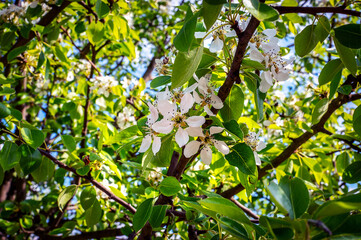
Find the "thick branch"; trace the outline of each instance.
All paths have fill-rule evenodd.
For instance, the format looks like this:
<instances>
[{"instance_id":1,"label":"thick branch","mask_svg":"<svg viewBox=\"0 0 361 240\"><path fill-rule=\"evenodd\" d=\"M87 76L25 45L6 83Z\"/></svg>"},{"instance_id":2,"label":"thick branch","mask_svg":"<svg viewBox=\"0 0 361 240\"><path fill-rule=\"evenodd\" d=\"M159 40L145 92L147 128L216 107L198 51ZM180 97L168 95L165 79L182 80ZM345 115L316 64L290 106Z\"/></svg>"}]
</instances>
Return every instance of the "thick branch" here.
<instances>
[{"instance_id":1,"label":"thick branch","mask_svg":"<svg viewBox=\"0 0 361 240\"><path fill-rule=\"evenodd\" d=\"M96 187L103 192L111 199L112 199L120 204L127 209L133 214L136 212L136 209L128 203L126 202L122 199L113 194L113 193L100 183L95 180L90 176L87 175L83 176L78 175L75 169L66 165L58 160L54 157L48 152L44 150L40 149L39 150L41 154L49 159L57 165L62 168L72 173L81 178L83 178L87 180L93 184Z\"/></svg>"},{"instance_id":2,"label":"thick branch","mask_svg":"<svg viewBox=\"0 0 361 240\"><path fill-rule=\"evenodd\" d=\"M361 13L357 11L345 9L345 8L341 6L342 7L293 7L277 6L272 7L277 10L280 14L291 13L302 13L316 15L322 13L336 13L354 16L359 17L361 16Z\"/></svg>"}]
</instances>

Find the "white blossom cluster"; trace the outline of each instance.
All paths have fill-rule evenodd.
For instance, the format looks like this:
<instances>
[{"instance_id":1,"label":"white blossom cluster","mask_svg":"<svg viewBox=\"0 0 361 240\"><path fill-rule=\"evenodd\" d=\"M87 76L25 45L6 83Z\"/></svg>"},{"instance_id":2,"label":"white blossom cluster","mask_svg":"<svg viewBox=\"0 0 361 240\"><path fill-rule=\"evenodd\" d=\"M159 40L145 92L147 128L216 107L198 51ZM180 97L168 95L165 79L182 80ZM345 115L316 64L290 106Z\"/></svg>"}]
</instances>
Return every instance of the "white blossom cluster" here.
<instances>
[{"instance_id":1,"label":"white blossom cluster","mask_svg":"<svg viewBox=\"0 0 361 240\"><path fill-rule=\"evenodd\" d=\"M134 111L133 109L126 106L126 107L123 108L122 112L119 112L117 118L117 124L120 129L123 129L131 126L135 124L136 124L136 120L134 116Z\"/></svg>"},{"instance_id":2,"label":"white blossom cluster","mask_svg":"<svg viewBox=\"0 0 361 240\"><path fill-rule=\"evenodd\" d=\"M266 146L265 142L259 140L259 138L260 132L256 133L255 132L251 132L245 136L244 139L245 143L249 146L250 146L253 151L256 163L256 165L261 165L261 161L257 153L258 152L264 149Z\"/></svg>"},{"instance_id":3,"label":"white blossom cluster","mask_svg":"<svg viewBox=\"0 0 361 240\"><path fill-rule=\"evenodd\" d=\"M293 61L293 57L287 60L281 57L279 53L281 48L278 45L278 40L280 40L276 37L277 31L274 29L266 29L261 33L253 37L250 42L250 59L258 62L265 65L267 69L261 73L261 82L259 88L261 92L266 92L274 85L274 80L279 81L284 81L289 78L289 74L291 70L290 63L294 62Z\"/></svg>"},{"instance_id":4,"label":"white blossom cluster","mask_svg":"<svg viewBox=\"0 0 361 240\"><path fill-rule=\"evenodd\" d=\"M18 23L19 18L24 17L26 13L28 8L35 8L39 5L39 1L35 1L26 2L21 1L21 5L20 6L14 5L16 4L11 4L6 8L0 10L0 19L1 19L6 22L11 22L15 24L19 24ZM51 10L51 8L45 3L41 3L42 11L45 12ZM49 1L50 4L54 4L54 1ZM35 23L38 21L36 20L33 22Z\"/></svg>"},{"instance_id":5,"label":"white blossom cluster","mask_svg":"<svg viewBox=\"0 0 361 240\"><path fill-rule=\"evenodd\" d=\"M47 94L50 82L49 80L44 80L43 76L40 76L38 80L36 81L36 85L35 85L36 87L34 91L40 95L41 96L46 96Z\"/></svg>"},{"instance_id":6,"label":"white blossom cluster","mask_svg":"<svg viewBox=\"0 0 361 240\"><path fill-rule=\"evenodd\" d=\"M200 150L201 161L206 164L210 164L212 160L212 154L211 145L215 146L218 150L224 154L229 154L229 147L223 141L215 140L213 134L222 132L224 128L218 127L212 127L208 130L204 130L202 126L206 121L204 116L202 116L203 110L210 115L215 115L210 111L211 106L217 109L223 108L223 104L220 98L214 94L213 89L209 86L210 74L200 78L194 76L196 83L183 91L177 89L172 92L167 88L164 92L158 93L154 105L148 102L150 113L147 118L146 129L147 133L142 142L139 152L146 152L152 145L152 151L154 155L160 150L161 144L161 139L160 134L169 134L175 131L175 140L179 147L184 147L184 155L188 158L194 155ZM194 109L197 114L190 114L190 109ZM190 137L199 138L189 142Z\"/></svg>"},{"instance_id":7,"label":"white blossom cluster","mask_svg":"<svg viewBox=\"0 0 361 240\"><path fill-rule=\"evenodd\" d=\"M93 84L90 88L91 91L93 91L97 89L97 94L99 95L103 95L108 98L112 88L113 87L118 85L118 82L113 78L115 77L107 76L97 76L94 78L90 79L90 80Z\"/></svg>"}]
</instances>

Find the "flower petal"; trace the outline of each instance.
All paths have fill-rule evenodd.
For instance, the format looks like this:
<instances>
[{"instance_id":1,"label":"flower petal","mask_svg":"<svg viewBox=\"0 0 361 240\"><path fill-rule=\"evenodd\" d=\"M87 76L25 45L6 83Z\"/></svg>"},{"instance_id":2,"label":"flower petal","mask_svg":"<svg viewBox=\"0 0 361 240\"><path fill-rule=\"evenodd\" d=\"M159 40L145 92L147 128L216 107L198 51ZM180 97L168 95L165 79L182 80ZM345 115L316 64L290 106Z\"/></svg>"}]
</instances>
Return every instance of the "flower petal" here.
<instances>
[{"instance_id":1,"label":"flower petal","mask_svg":"<svg viewBox=\"0 0 361 240\"><path fill-rule=\"evenodd\" d=\"M193 97L196 103L199 104L203 101L202 100L199 95L195 90L193 93Z\"/></svg>"},{"instance_id":2,"label":"flower petal","mask_svg":"<svg viewBox=\"0 0 361 240\"><path fill-rule=\"evenodd\" d=\"M204 164L209 165L211 164L212 160L212 150L207 146L206 146L201 150L200 157L201 159Z\"/></svg>"},{"instance_id":3,"label":"flower petal","mask_svg":"<svg viewBox=\"0 0 361 240\"><path fill-rule=\"evenodd\" d=\"M275 36L277 34L277 30L272 28L273 29L265 29L262 33L266 35L266 36L270 38Z\"/></svg>"},{"instance_id":4,"label":"flower petal","mask_svg":"<svg viewBox=\"0 0 361 240\"><path fill-rule=\"evenodd\" d=\"M169 119L170 118L174 117L176 113L177 107L178 106L174 103L171 103L167 100L160 100L157 107L159 111L164 117Z\"/></svg>"},{"instance_id":5,"label":"flower petal","mask_svg":"<svg viewBox=\"0 0 361 240\"><path fill-rule=\"evenodd\" d=\"M225 142L217 140L213 140L213 143L216 148L222 153L226 155L227 154L228 154L230 150L229 149L229 148Z\"/></svg>"},{"instance_id":6,"label":"flower petal","mask_svg":"<svg viewBox=\"0 0 361 240\"><path fill-rule=\"evenodd\" d=\"M170 121L166 119L163 119L153 124L152 127L153 130L159 133L168 134L173 130L174 122Z\"/></svg>"},{"instance_id":7,"label":"flower petal","mask_svg":"<svg viewBox=\"0 0 361 240\"><path fill-rule=\"evenodd\" d=\"M198 141L195 140L190 142L185 146L184 150L184 154L186 158L189 158L198 152L199 148L201 143Z\"/></svg>"},{"instance_id":8,"label":"flower petal","mask_svg":"<svg viewBox=\"0 0 361 240\"><path fill-rule=\"evenodd\" d=\"M152 150L154 155L158 152L159 152L161 145L161 138L156 136L152 137L155 139L153 139Z\"/></svg>"},{"instance_id":9,"label":"flower petal","mask_svg":"<svg viewBox=\"0 0 361 240\"><path fill-rule=\"evenodd\" d=\"M158 111L149 101L147 104L149 108L150 112L150 115L148 115L148 122L149 124L153 124L156 120L157 121L159 116Z\"/></svg>"},{"instance_id":10,"label":"flower petal","mask_svg":"<svg viewBox=\"0 0 361 240\"><path fill-rule=\"evenodd\" d=\"M266 149L266 145L265 142L261 141L260 141L257 146L256 150L257 152L263 150L265 147Z\"/></svg>"},{"instance_id":11,"label":"flower petal","mask_svg":"<svg viewBox=\"0 0 361 240\"><path fill-rule=\"evenodd\" d=\"M207 33L205 32L195 32L194 34L195 38L199 39L200 38L204 38L205 37Z\"/></svg>"},{"instance_id":12,"label":"flower petal","mask_svg":"<svg viewBox=\"0 0 361 240\"><path fill-rule=\"evenodd\" d=\"M181 99L180 107L181 113L182 114L184 114L188 112L190 108L192 108L194 103L194 99L192 95L190 93L186 93L186 95L185 93Z\"/></svg>"},{"instance_id":13,"label":"flower petal","mask_svg":"<svg viewBox=\"0 0 361 240\"><path fill-rule=\"evenodd\" d=\"M189 117L186 121L186 123L187 123L189 127L198 127L202 126L205 122L205 118L202 116L191 116L193 117Z\"/></svg>"},{"instance_id":14,"label":"flower petal","mask_svg":"<svg viewBox=\"0 0 361 240\"><path fill-rule=\"evenodd\" d=\"M221 133L224 129L225 128L213 126L211 127L210 128L210 135L217 134L217 133Z\"/></svg>"},{"instance_id":15,"label":"flower petal","mask_svg":"<svg viewBox=\"0 0 361 240\"><path fill-rule=\"evenodd\" d=\"M212 92L211 99L211 103L214 108L219 109L223 108L223 103L222 101L218 96L213 93Z\"/></svg>"},{"instance_id":16,"label":"flower petal","mask_svg":"<svg viewBox=\"0 0 361 240\"><path fill-rule=\"evenodd\" d=\"M210 52L215 53L222 50L223 48L224 43L223 42L219 37L215 37L217 38L214 38L209 48Z\"/></svg>"},{"instance_id":17,"label":"flower petal","mask_svg":"<svg viewBox=\"0 0 361 240\"><path fill-rule=\"evenodd\" d=\"M189 136L194 137L204 137L203 130L201 127L190 127L186 128L186 130Z\"/></svg>"},{"instance_id":18,"label":"flower petal","mask_svg":"<svg viewBox=\"0 0 361 240\"><path fill-rule=\"evenodd\" d=\"M175 139L177 143L180 146L178 147L182 147L187 144L187 143L189 139L189 137L187 131L183 129L180 127L179 126L178 130L175 135Z\"/></svg>"},{"instance_id":19,"label":"flower petal","mask_svg":"<svg viewBox=\"0 0 361 240\"><path fill-rule=\"evenodd\" d=\"M257 153L257 152L254 151L254 154L256 165L259 166L261 165L261 161Z\"/></svg>"},{"instance_id":20,"label":"flower petal","mask_svg":"<svg viewBox=\"0 0 361 240\"><path fill-rule=\"evenodd\" d=\"M151 140L151 135L146 135L143 139L140 147L138 152L142 153L147 151L149 148L151 144L152 138Z\"/></svg>"},{"instance_id":21,"label":"flower petal","mask_svg":"<svg viewBox=\"0 0 361 240\"><path fill-rule=\"evenodd\" d=\"M209 109L208 105L205 105L204 107L204 111L210 116L217 116Z\"/></svg>"}]
</instances>

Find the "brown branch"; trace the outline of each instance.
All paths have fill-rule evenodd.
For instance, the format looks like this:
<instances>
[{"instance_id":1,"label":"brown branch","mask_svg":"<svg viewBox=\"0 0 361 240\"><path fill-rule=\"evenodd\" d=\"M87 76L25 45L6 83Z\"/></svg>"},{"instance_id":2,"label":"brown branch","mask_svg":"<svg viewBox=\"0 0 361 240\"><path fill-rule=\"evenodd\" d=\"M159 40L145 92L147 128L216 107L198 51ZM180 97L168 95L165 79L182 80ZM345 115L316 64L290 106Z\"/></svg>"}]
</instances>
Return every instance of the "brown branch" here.
<instances>
[{"instance_id":1,"label":"brown branch","mask_svg":"<svg viewBox=\"0 0 361 240\"><path fill-rule=\"evenodd\" d=\"M106 194L109 198L114 200L127 209L133 214L136 212L136 209L128 203L126 202L122 199L113 194L113 193L100 183L95 180L90 176L86 175L85 176L81 176L77 174L76 169L72 168L61 162L51 155L49 152L42 149L38 149L42 155L46 157L52 161L54 163L60 167L74 174L79 177L87 180L93 184L93 185Z\"/></svg>"},{"instance_id":2,"label":"brown branch","mask_svg":"<svg viewBox=\"0 0 361 240\"><path fill-rule=\"evenodd\" d=\"M359 17L361 16L361 12L356 11L347 9L346 10L344 6L338 7L294 7L278 6L274 6L272 7L280 13L280 14L291 13L302 13L316 15L320 13L337 13L342 14Z\"/></svg>"},{"instance_id":3,"label":"brown branch","mask_svg":"<svg viewBox=\"0 0 361 240\"><path fill-rule=\"evenodd\" d=\"M293 140L293 141L282 153L272 160L271 164L268 164L259 170L258 177L259 180L263 178L267 173L268 170L271 170L277 167L290 157L300 146L306 142L312 137L324 129L324 125L331 115L340 107L345 103L361 99L361 94L354 94L350 96L348 95L339 94L338 97L331 101L326 112L321 118L319 122L311 127L313 131L312 133L308 131L304 133L299 137ZM245 189L240 183L234 187L220 194L226 198L230 198L236 194ZM359 81L360 76L356 79Z\"/></svg>"},{"instance_id":4,"label":"brown branch","mask_svg":"<svg viewBox=\"0 0 361 240\"><path fill-rule=\"evenodd\" d=\"M348 145L351 147L349 148L351 148L357 151L357 152L361 152L361 148L353 144L353 141L347 140L348 139L343 139L338 137L334 137L334 139L336 139L342 141ZM333 135L333 133L329 131L324 128L319 131L321 132L331 136Z\"/></svg>"}]
</instances>

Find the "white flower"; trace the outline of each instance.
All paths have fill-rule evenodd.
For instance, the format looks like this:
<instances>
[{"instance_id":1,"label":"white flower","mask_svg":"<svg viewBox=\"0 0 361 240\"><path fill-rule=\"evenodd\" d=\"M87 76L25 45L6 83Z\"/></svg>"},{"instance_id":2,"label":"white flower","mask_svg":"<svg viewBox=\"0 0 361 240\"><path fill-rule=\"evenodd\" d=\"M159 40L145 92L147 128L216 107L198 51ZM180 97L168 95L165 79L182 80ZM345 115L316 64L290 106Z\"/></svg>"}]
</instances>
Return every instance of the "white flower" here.
<instances>
[{"instance_id":1,"label":"white flower","mask_svg":"<svg viewBox=\"0 0 361 240\"><path fill-rule=\"evenodd\" d=\"M177 110L177 105L174 101L172 103L167 100L162 100L158 101L157 107L159 111L163 116L163 119L157 122L152 125L153 130L159 133L168 134L174 129L172 128L177 128L177 131L175 135L175 139L178 145L182 147L188 142L189 138L189 133L183 128L188 126L191 127L201 127L205 122L205 118L202 116L193 116L189 117L185 116L185 115L193 105L194 101L193 97L190 93L186 93L181 97L180 106L180 111Z\"/></svg>"},{"instance_id":2,"label":"white flower","mask_svg":"<svg viewBox=\"0 0 361 240\"><path fill-rule=\"evenodd\" d=\"M40 76L36 83L36 87L34 91L37 93L41 96L46 96L48 92L48 87L50 83L50 81L48 80L43 80L45 79L41 76Z\"/></svg>"},{"instance_id":3,"label":"white flower","mask_svg":"<svg viewBox=\"0 0 361 240\"><path fill-rule=\"evenodd\" d=\"M117 124L120 129L123 129L135 124L136 122L134 115L134 111L133 109L126 106L126 107L123 108L122 112L119 112L117 118Z\"/></svg>"},{"instance_id":4,"label":"white flower","mask_svg":"<svg viewBox=\"0 0 361 240\"><path fill-rule=\"evenodd\" d=\"M73 71L69 71L67 75L67 79L65 80L69 81L73 81L75 79Z\"/></svg>"},{"instance_id":5,"label":"white flower","mask_svg":"<svg viewBox=\"0 0 361 240\"><path fill-rule=\"evenodd\" d=\"M224 40L224 30L221 28L216 27L221 23L217 22L216 23L208 32L195 32L195 38L202 38L207 39L211 37L212 36L213 37L209 48L210 52L214 53L218 52L222 50L224 45L223 38Z\"/></svg>"},{"instance_id":6,"label":"white flower","mask_svg":"<svg viewBox=\"0 0 361 240\"><path fill-rule=\"evenodd\" d=\"M104 76L106 77L101 76L97 76L94 78L90 79L90 80L93 84L90 88L90 90L94 90L97 89L97 94L99 95L103 95L108 98L112 88L113 87L118 85L118 84L113 77L109 76Z\"/></svg>"},{"instance_id":7,"label":"white flower","mask_svg":"<svg viewBox=\"0 0 361 240\"><path fill-rule=\"evenodd\" d=\"M249 23L250 19L243 16L238 15L236 18L236 20L238 23L238 27L241 32L243 32L247 27ZM227 31L226 32L225 36L228 37L236 37L237 35L235 30L230 28L232 27L229 25L228 25L223 28Z\"/></svg>"},{"instance_id":8,"label":"white flower","mask_svg":"<svg viewBox=\"0 0 361 240\"><path fill-rule=\"evenodd\" d=\"M152 151L154 155L160 150L161 144L161 138L157 136L157 133L153 131L152 127L154 123L158 120L159 114L157 110L152 104L148 102L148 106L150 111L150 113L147 118L147 126L148 133L143 139L140 148L138 152L146 152L152 144ZM152 142L152 138L153 140L153 145Z\"/></svg>"},{"instance_id":9,"label":"white flower","mask_svg":"<svg viewBox=\"0 0 361 240\"><path fill-rule=\"evenodd\" d=\"M202 146L202 148L200 153L200 157L203 163L207 165L211 164L212 160L212 151L210 147L212 145L214 145L220 152L224 154L228 154L229 153L229 149L225 142L214 139L212 135L215 134L219 133L223 131L223 128L219 127L211 127L208 133L208 130L204 136L203 133L199 137L200 141L195 140L190 142L186 145L184 149L184 153L185 157L189 158L197 153Z\"/></svg>"},{"instance_id":10,"label":"white flower","mask_svg":"<svg viewBox=\"0 0 361 240\"><path fill-rule=\"evenodd\" d=\"M266 146L265 142L261 141L259 141L259 134L261 133L250 132L245 138L244 136L244 140L247 145L250 146L253 151L256 163L256 165L261 165L261 161L257 153L258 152L264 149Z\"/></svg>"}]
</instances>

